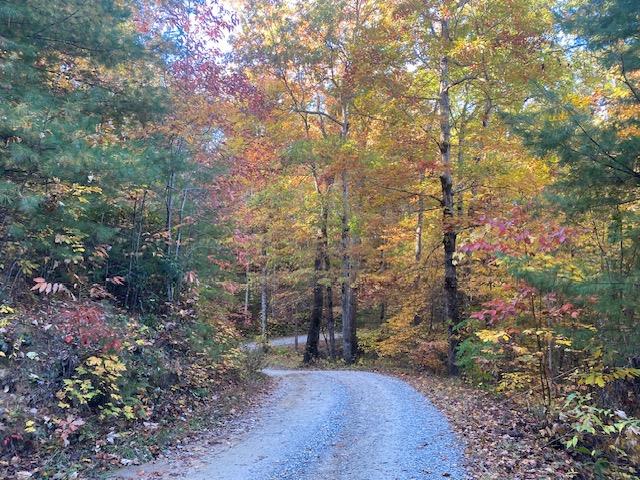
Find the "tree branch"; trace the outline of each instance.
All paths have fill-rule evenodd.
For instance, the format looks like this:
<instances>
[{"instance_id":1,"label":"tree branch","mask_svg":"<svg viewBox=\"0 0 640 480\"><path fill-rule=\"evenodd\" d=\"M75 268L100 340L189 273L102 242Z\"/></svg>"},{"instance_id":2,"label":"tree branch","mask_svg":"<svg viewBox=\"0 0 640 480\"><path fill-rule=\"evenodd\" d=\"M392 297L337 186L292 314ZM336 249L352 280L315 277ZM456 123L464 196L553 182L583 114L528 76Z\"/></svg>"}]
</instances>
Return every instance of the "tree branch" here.
<instances>
[{"instance_id":1,"label":"tree branch","mask_svg":"<svg viewBox=\"0 0 640 480\"><path fill-rule=\"evenodd\" d=\"M293 111L297 113L301 113L313 115L318 115L328 119L329 120L342 127L343 125L344 124L334 117L330 115L325 112L318 110L309 110L295 107L294 106Z\"/></svg>"}]
</instances>

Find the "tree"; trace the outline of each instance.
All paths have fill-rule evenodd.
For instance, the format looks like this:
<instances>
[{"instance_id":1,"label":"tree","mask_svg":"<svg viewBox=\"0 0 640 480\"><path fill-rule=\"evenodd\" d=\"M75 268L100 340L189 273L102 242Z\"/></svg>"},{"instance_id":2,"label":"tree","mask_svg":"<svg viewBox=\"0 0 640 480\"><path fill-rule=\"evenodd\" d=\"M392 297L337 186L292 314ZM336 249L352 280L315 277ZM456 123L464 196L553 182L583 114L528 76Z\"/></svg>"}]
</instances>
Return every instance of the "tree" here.
<instances>
[{"instance_id":1,"label":"tree","mask_svg":"<svg viewBox=\"0 0 640 480\"><path fill-rule=\"evenodd\" d=\"M278 109L284 113L298 117L302 128L300 136L309 142L320 142L334 147L330 154L333 174L340 178L341 192L341 294L343 341L343 357L348 363L353 361L357 351L356 329L357 279L358 260L354 255L356 240L353 230L352 180L349 174L358 158L352 143L354 120L353 104L367 88L366 77L373 67L366 52L370 32L375 31L379 6L374 2L299 2L291 4L252 1L247 3L244 20L246 24L242 39L248 68L267 74L279 83ZM326 253L328 243L326 222L328 217L326 195L333 182L319 181L322 176L319 163L313 156L305 160L311 171L311 179L316 186L316 192L320 199L318 216L319 222L314 265L314 299L308 341L307 358L316 357L322 299L321 278L323 270L328 269L329 259Z\"/></svg>"},{"instance_id":2,"label":"tree","mask_svg":"<svg viewBox=\"0 0 640 480\"><path fill-rule=\"evenodd\" d=\"M471 149L466 143L470 122L481 120L482 126L488 125L490 115L495 109L507 107L523 101L524 85L538 74L531 66L541 63L545 50L524 50L541 44L543 34L550 24L548 15L537 15L540 11L533 2L522 2L516 6L506 2L435 1L426 3L400 2L398 8L406 22L408 50L413 46L414 53L410 61L416 68L412 86L406 91L410 100L422 102L422 115L432 116L427 128L433 129L433 123L437 124L438 134L432 137L438 147L439 159L440 204L442 209L442 229L444 293L444 311L449 333L448 365L450 373L456 373L455 354L458 336L456 331L461 321L461 295L456 260L456 243L460 231L470 219L463 218L462 195L465 190L477 191L477 179L470 179L456 187L454 179L456 174L464 174L465 159ZM422 235L422 206L418 214L417 234ZM457 147L457 165L452 161L453 146ZM514 65L508 58L514 54L519 61ZM417 251L421 251L421 239L417 238ZM508 99L501 96L507 90L510 94ZM519 20L510 23L511 17Z\"/></svg>"},{"instance_id":3,"label":"tree","mask_svg":"<svg viewBox=\"0 0 640 480\"><path fill-rule=\"evenodd\" d=\"M596 321L610 356L608 360L617 365L638 360L632 339L638 319L638 299L636 293L640 269L637 231L639 219L637 212L640 182L638 165L640 94L640 46L636 34L639 17L627 13L634 10L631 1L578 2L561 9L558 13L574 65L571 74L555 85L539 87L526 112L511 119L529 147L538 155L558 158L559 175L549 194L554 205L560 207L567 217L590 232L580 247L584 263L581 267L584 277L565 284L561 289L573 298L580 297L592 298L600 319ZM548 288L549 277L539 280Z\"/></svg>"},{"instance_id":4,"label":"tree","mask_svg":"<svg viewBox=\"0 0 640 480\"><path fill-rule=\"evenodd\" d=\"M2 87L0 163L3 173L2 192L4 293L9 295L17 280L34 275L70 284L85 283L84 274L88 264L108 255L106 245L116 232L116 226L103 221L109 208L119 203L121 193L153 178L158 153L152 140L143 146L137 133L144 125L161 117L168 99L154 78L162 63L140 43L132 26L131 10L117 2L37 2L6 2L2 5L4 82Z\"/></svg>"},{"instance_id":5,"label":"tree","mask_svg":"<svg viewBox=\"0 0 640 480\"><path fill-rule=\"evenodd\" d=\"M207 27L206 32L180 29L180 22L189 17L187 2L4 2L0 14L4 28L2 57L5 82L2 87L0 167L3 171L0 214L2 218L3 293L9 297L33 286L32 278L44 278L40 285L62 285L68 293L99 298L114 296L129 308L143 310L164 308L163 300L178 301L180 289L196 280L195 268L212 269L208 258L219 237L209 190L220 149L211 108L201 109L219 95L229 95L241 81L224 79L215 53L203 47L220 36L225 22L211 2L199 5L198 16ZM183 36L159 34L179 30ZM170 179L164 184L157 180L162 177ZM212 35L207 43L203 35Z\"/></svg>"}]
</instances>

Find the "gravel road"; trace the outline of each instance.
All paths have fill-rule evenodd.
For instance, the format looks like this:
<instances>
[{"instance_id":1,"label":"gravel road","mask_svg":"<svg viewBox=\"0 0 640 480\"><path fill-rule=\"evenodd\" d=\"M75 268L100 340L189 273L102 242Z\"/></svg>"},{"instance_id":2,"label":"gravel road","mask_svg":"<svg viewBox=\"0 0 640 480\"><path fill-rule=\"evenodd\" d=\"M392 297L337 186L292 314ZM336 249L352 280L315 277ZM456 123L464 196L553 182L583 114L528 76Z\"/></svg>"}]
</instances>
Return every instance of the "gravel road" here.
<instances>
[{"instance_id":1,"label":"gravel road","mask_svg":"<svg viewBox=\"0 0 640 480\"><path fill-rule=\"evenodd\" d=\"M287 337L283 337L273 338L268 339L269 345L278 347L285 346L293 346L295 343L295 336L291 336ZM304 349L306 344L307 336L306 334L298 335L298 343L300 348ZM252 350L258 347L257 342L249 342L243 345L247 349ZM325 344L325 338L321 333L320 338L320 344L323 345ZM335 336L336 340L340 341L341 337L341 333L336 333Z\"/></svg>"},{"instance_id":2,"label":"gravel road","mask_svg":"<svg viewBox=\"0 0 640 480\"><path fill-rule=\"evenodd\" d=\"M168 461L123 470L111 478L138 479L142 478L208 480L361 480L464 479L461 445L451 431L444 416L420 394L403 381L375 373L352 371L306 371L265 370L268 375L278 378L278 386L269 400L252 415L252 419L221 442L208 446L192 462Z\"/></svg>"}]
</instances>

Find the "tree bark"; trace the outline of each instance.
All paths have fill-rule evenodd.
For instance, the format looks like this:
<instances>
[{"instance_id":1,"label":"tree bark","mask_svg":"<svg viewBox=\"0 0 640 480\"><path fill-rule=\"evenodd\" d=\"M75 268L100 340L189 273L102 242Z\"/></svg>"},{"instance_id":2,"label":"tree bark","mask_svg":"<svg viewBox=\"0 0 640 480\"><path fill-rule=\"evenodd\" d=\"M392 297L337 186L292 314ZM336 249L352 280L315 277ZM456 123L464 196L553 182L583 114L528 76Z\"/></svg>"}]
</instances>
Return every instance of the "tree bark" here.
<instances>
[{"instance_id":1,"label":"tree bark","mask_svg":"<svg viewBox=\"0 0 640 480\"><path fill-rule=\"evenodd\" d=\"M331 285L328 285L325 290L326 298L327 324L327 329L329 337L329 354L331 359L335 361L337 354L335 334L335 320L333 312L333 290Z\"/></svg>"},{"instance_id":2,"label":"tree bark","mask_svg":"<svg viewBox=\"0 0 640 480\"><path fill-rule=\"evenodd\" d=\"M352 255L352 248L353 242L352 233L350 228L351 212L348 167L344 164L341 172L342 194L342 211L341 222L342 232L341 236L342 258L342 297L341 301L342 311L343 359L348 365L355 361L357 350L356 323L356 308L357 298L355 286L356 276ZM349 134L349 109L343 102L342 111L341 141L347 141Z\"/></svg>"},{"instance_id":3,"label":"tree bark","mask_svg":"<svg viewBox=\"0 0 640 480\"><path fill-rule=\"evenodd\" d=\"M418 209L415 233L415 243L414 250L416 263L420 261L422 254L423 233L424 217L424 213L425 205L424 196L421 191L423 182L425 177L425 172L422 168L419 173L420 189L420 193L418 197Z\"/></svg>"},{"instance_id":4,"label":"tree bark","mask_svg":"<svg viewBox=\"0 0 640 480\"><path fill-rule=\"evenodd\" d=\"M324 296L325 288L322 287L322 276L326 274L328 276L330 265L330 261L328 253L328 210L326 206L326 200L322 191L316 164L312 162L311 167L316 193L318 197L320 207L319 216L319 222L316 240L316 255L314 265L313 304L307 338L307 341L304 358L304 362L308 363L315 357L319 357L319 338L323 313ZM335 344L328 346L333 359ZM331 316L330 337L333 335L333 316ZM308 135L308 125L305 123Z\"/></svg>"},{"instance_id":5,"label":"tree bark","mask_svg":"<svg viewBox=\"0 0 640 480\"><path fill-rule=\"evenodd\" d=\"M180 251L182 246L183 230L184 213L188 195L188 188L184 187L182 194L182 197L178 214L178 221L174 252L174 258L177 267L179 264ZM182 287L182 276L179 276L175 282L173 287L174 293L173 292L174 298L180 298Z\"/></svg>"},{"instance_id":6,"label":"tree bark","mask_svg":"<svg viewBox=\"0 0 640 480\"><path fill-rule=\"evenodd\" d=\"M175 180L175 171L171 171L167 184L166 191L166 223L165 227L167 235L167 258L171 258L172 247L173 211ZM174 288L172 276L167 276L166 281L167 299L169 303L173 303L174 297Z\"/></svg>"},{"instance_id":7,"label":"tree bark","mask_svg":"<svg viewBox=\"0 0 640 480\"><path fill-rule=\"evenodd\" d=\"M323 269L322 267L323 259L323 241L321 231L319 228L316 244L316 254L314 264L313 301L313 305L309 325L305 350L304 357L304 362L307 363L318 357L319 353L318 347L323 307L323 289L319 278Z\"/></svg>"},{"instance_id":8,"label":"tree bark","mask_svg":"<svg viewBox=\"0 0 640 480\"><path fill-rule=\"evenodd\" d=\"M261 330L262 339L266 339L267 333L267 326L268 314L267 310L268 306L267 287L267 268L266 262L262 269L261 290L261 308L260 312Z\"/></svg>"},{"instance_id":9,"label":"tree bark","mask_svg":"<svg viewBox=\"0 0 640 480\"><path fill-rule=\"evenodd\" d=\"M355 277L351 253L352 245L352 241L350 229L350 219L349 182L347 170L343 168L342 175L342 196L343 210L341 219L342 227L342 235L341 239L342 253L342 297L341 301L342 311L343 358L347 364L353 363L355 359L357 347L355 316L355 291L354 287Z\"/></svg>"},{"instance_id":10,"label":"tree bark","mask_svg":"<svg viewBox=\"0 0 640 480\"><path fill-rule=\"evenodd\" d=\"M464 152L465 130L465 123L462 118L460 121L460 127L458 131L458 143L457 162L458 172L461 172L464 166ZM464 195L463 191L458 191L457 210L457 216L461 218L464 214Z\"/></svg>"},{"instance_id":11,"label":"tree bark","mask_svg":"<svg viewBox=\"0 0 640 480\"><path fill-rule=\"evenodd\" d=\"M440 138L439 142L442 173L440 177L442 190L443 222L444 272L444 301L445 317L448 333L448 370L450 374L456 374L455 353L457 346L457 338L455 329L459 322L458 286L456 266L454 262L454 256L456 249L456 239L457 235L454 218L454 205L453 179L451 161L451 107L449 93L450 86L448 49L450 44L449 27L449 21L446 17L441 22L441 36L443 52L440 61L439 102Z\"/></svg>"},{"instance_id":12,"label":"tree bark","mask_svg":"<svg viewBox=\"0 0 640 480\"><path fill-rule=\"evenodd\" d=\"M329 354L331 359L335 361L336 355L335 326L335 319L333 313L333 291L331 283L330 274L331 263L328 246L328 208L323 203L321 214L321 233L323 249L323 268L327 284L325 288L326 302L326 322L329 339Z\"/></svg>"},{"instance_id":13,"label":"tree bark","mask_svg":"<svg viewBox=\"0 0 640 480\"><path fill-rule=\"evenodd\" d=\"M292 319L293 320L294 328L294 348L297 353L299 349L299 322L298 317L293 315L293 311L292 307L288 307L289 317L290 315L290 320Z\"/></svg>"},{"instance_id":14,"label":"tree bark","mask_svg":"<svg viewBox=\"0 0 640 480\"><path fill-rule=\"evenodd\" d=\"M246 280L244 296L244 308L243 310L245 319L249 318L248 317L249 307L249 300L250 286L249 279L250 267L248 261L245 268L245 280Z\"/></svg>"}]
</instances>

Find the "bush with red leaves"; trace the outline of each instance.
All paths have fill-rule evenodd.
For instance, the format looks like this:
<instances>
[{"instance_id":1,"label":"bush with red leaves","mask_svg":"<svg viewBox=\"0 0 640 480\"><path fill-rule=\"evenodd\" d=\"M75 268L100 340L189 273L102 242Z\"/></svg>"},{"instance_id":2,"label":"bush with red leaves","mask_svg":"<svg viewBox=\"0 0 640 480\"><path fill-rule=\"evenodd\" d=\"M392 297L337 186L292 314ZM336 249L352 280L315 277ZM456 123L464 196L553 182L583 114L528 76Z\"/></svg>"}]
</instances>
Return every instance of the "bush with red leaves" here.
<instances>
[{"instance_id":1,"label":"bush with red leaves","mask_svg":"<svg viewBox=\"0 0 640 480\"><path fill-rule=\"evenodd\" d=\"M106 321L105 313L98 305L80 305L73 309L62 309L56 326L61 333L66 344L76 344L86 349L106 351L118 351L121 347L121 341L119 338L118 332L108 325Z\"/></svg>"}]
</instances>

